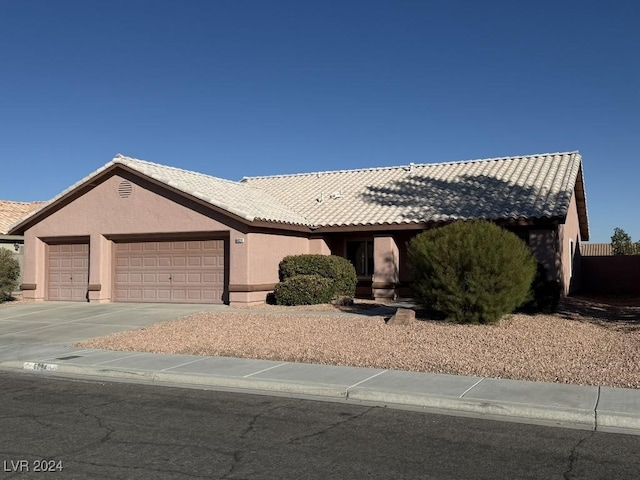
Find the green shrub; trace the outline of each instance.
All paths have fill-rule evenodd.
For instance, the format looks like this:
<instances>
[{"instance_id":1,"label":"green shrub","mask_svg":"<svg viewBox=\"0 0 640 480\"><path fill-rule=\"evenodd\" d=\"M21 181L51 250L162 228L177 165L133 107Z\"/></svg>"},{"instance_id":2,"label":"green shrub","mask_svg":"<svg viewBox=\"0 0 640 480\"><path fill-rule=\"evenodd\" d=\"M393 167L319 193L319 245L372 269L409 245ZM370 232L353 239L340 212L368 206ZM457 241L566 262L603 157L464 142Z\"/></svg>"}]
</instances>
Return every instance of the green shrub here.
<instances>
[{"instance_id":1,"label":"green shrub","mask_svg":"<svg viewBox=\"0 0 640 480\"><path fill-rule=\"evenodd\" d=\"M556 311L560 300L562 289L560 282L556 280L549 280L547 274L547 269L540 263L538 263L537 272L531 287L529 300L518 309L527 313L544 313L548 314Z\"/></svg>"},{"instance_id":2,"label":"green shrub","mask_svg":"<svg viewBox=\"0 0 640 480\"><path fill-rule=\"evenodd\" d=\"M512 312L529 298L530 288L536 272L536 262L528 246L515 235L487 221L476 220L472 221L458 221L441 228L425 231L412 239L407 250L414 277L414 296L424 309L440 313L448 319L460 323L490 323L498 321L503 315Z\"/></svg>"},{"instance_id":3,"label":"green shrub","mask_svg":"<svg viewBox=\"0 0 640 480\"><path fill-rule=\"evenodd\" d=\"M279 275L280 281L284 281L289 278L299 275L317 275L331 280L334 290L333 297L344 296L353 297L355 294L357 279L355 269L351 263L345 258L333 255L307 254L293 255L285 257L279 264Z\"/></svg>"},{"instance_id":4,"label":"green shrub","mask_svg":"<svg viewBox=\"0 0 640 480\"><path fill-rule=\"evenodd\" d=\"M12 299L11 293L17 288L20 274L20 266L18 260L14 256L12 252L4 248L0 248L0 303Z\"/></svg>"},{"instance_id":5,"label":"green shrub","mask_svg":"<svg viewBox=\"0 0 640 480\"><path fill-rule=\"evenodd\" d=\"M308 305L328 303L334 298L334 287L331 280L317 275L295 275L284 280L276 285L274 292L275 300L278 305Z\"/></svg>"}]
</instances>

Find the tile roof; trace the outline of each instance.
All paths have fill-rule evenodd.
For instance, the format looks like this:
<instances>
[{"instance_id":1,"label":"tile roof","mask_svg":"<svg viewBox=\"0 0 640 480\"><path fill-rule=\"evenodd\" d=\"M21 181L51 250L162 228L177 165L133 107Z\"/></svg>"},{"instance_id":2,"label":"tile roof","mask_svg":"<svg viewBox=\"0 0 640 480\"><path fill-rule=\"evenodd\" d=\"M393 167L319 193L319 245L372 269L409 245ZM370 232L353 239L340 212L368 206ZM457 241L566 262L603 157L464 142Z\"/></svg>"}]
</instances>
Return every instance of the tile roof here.
<instances>
[{"instance_id":1,"label":"tile roof","mask_svg":"<svg viewBox=\"0 0 640 480\"><path fill-rule=\"evenodd\" d=\"M45 202L17 202L0 200L0 235L4 235L8 233L10 226L20 220L31 212L39 208Z\"/></svg>"},{"instance_id":2,"label":"tile roof","mask_svg":"<svg viewBox=\"0 0 640 480\"><path fill-rule=\"evenodd\" d=\"M248 185L195 172L162 165L118 155L112 162L125 165L145 175L183 192L198 198L247 220L252 221L258 219L284 223L304 225L308 224L307 219L266 192Z\"/></svg>"},{"instance_id":3,"label":"tile roof","mask_svg":"<svg viewBox=\"0 0 640 480\"><path fill-rule=\"evenodd\" d=\"M115 165L121 165L182 192L202 200L237 216L249 221L260 219L287 224L308 225L307 219L267 193L263 191L244 184L174 167L162 165L118 154L113 160L74 184L53 198L49 203L54 203L80 186L89 182L94 178ZM36 215L38 211L33 211L29 217Z\"/></svg>"},{"instance_id":4,"label":"tile roof","mask_svg":"<svg viewBox=\"0 0 640 480\"><path fill-rule=\"evenodd\" d=\"M430 164L412 164L404 166L243 178L239 183L199 173L118 155L113 160L67 189L49 202L53 203L108 169L120 165L249 221L257 220L316 228L338 226L385 225L448 221L459 219L482 218L491 220L545 218L562 220L566 216L574 189L578 191L579 208L583 238L589 238L580 156L578 152L559 153ZM11 227L20 230L26 223L24 219Z\"/></svg>"},{"instance_id":5,"label":"tile roof","mask_svg":"<svg viewBox=\"0 0 640 480\"><path fill-rule=\"evenodd\" d=\"M243 178L243 183L265 191L304 216L315 226L341 226L403 224L476 218L492 219L549 218L565 218L581 167L581 157L578 151L537 155L430 164L422 164L383 168L321 172L315 173Z\"/></svg>"},{"instance_id":6,"label":"tile roof","mask_svg":"<svg viewBox=\"0 0 640 480\"><path fill-rule=\"evenodd\" d=\"M580 252L582 256L613 256L613 251L611 243L590 243L584 242L580 244Z\"/></svg>"}]
</instances>

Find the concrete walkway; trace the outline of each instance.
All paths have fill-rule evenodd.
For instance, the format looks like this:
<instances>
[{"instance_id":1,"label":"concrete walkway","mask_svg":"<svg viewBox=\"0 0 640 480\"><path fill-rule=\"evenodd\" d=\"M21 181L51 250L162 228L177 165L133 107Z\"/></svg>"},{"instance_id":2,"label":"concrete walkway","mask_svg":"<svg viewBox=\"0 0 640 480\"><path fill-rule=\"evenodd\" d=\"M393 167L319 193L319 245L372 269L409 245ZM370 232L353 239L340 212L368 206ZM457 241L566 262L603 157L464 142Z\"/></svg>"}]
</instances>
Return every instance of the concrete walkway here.
<instances>
[{"instance_id":1,"label":"concrete walkway","mask_svg":"<svg viewBox=\"0 0 640 480\"><path fill-rule=\"evenodd\" d=\"M74 376L164 385L364 403L374 405L533 423L606 431L640 434L640 390L618 388L582 386L387 370L234 358L158 354L80 349L69 346L83 339L138 327L203 310L203 306L152 305L146 304L69 304L47 302L43 304L18 305L0 310L0 369L18 370L38 374ZM367 313L377 315L391 315L396 309L392 307L381 307ZM331 315L331 312L316 312L320 315ZM229 307L219 306L222 312Z\"/></svg>"}]
</instances>

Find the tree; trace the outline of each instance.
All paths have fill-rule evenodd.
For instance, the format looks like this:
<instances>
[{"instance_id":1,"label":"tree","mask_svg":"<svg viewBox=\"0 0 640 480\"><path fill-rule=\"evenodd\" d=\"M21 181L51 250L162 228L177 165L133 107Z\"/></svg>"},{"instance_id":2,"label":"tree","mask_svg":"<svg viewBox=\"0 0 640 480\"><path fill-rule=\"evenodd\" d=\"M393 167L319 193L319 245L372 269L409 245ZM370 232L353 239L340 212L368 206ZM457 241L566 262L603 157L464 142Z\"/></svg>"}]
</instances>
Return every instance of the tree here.
<instances>
[{"instance_id":1,"label":"tree","mask_svg":"<svg viewBox=\"0 0 640 480\"><path fill-rule=\"evenodd\" d=\"M614 233L611 239L612 251L614 255L631 255L635 254L640 253L640 242L633 243L630 235L626 233L623 229L617 227L614 229Z\"/></svg>"},{"instance_id":2,"label":"tree","mask_svg":"<svg viewBox=\"0 0 640 480\"><path fill-rule=\"evenodd\" d=\"M11 294L18 285L18 281L20 273L20 266L18 260L14 256L12 252L4 248L0 248L0 303L11 299Z\"/></svg>"}]
</instances>

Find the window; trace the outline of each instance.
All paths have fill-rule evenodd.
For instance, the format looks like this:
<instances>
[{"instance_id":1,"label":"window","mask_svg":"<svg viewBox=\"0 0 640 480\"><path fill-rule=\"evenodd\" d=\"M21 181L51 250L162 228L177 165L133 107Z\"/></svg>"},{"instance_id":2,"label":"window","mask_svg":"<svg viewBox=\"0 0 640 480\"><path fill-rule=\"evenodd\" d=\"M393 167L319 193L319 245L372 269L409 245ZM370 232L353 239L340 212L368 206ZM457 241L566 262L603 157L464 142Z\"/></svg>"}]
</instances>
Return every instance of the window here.
<instances>
[{"instance_id":1,"label":"window","mask_svg":"<svg viewBox=\"0 0 640 480\"><path fill-rule=\"evenodd\" d=\"M372 277L374 269L373 252L373 240L361 240L359 241L347 241L346 244L347 258L354 266L358 277Z\"/></svg>"}]
</instances>

